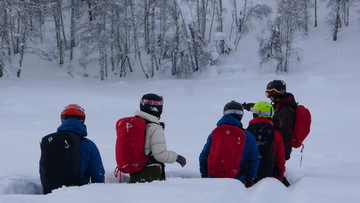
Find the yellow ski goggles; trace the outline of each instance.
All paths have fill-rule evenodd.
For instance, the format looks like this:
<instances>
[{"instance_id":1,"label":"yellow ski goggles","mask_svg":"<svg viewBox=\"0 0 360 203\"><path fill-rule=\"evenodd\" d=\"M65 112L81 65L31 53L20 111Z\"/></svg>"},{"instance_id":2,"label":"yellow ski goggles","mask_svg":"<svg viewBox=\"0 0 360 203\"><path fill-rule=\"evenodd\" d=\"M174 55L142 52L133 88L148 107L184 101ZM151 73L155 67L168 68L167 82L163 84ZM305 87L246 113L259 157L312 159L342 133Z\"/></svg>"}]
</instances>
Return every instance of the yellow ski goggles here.
<instances>
[{"instance_id":1,"label":"yellow ski goggles","mask_svg":"<svg viewBox=\"0 0 360 203\"><path fill-rule=\"evenodd\" d=\"M267 89L265 92L266 97L270 98L268 97L278 94L282 94L286 92L286 90L279 91L279 90L272 88L274 89Z\"/></svg>"}]
</instances>

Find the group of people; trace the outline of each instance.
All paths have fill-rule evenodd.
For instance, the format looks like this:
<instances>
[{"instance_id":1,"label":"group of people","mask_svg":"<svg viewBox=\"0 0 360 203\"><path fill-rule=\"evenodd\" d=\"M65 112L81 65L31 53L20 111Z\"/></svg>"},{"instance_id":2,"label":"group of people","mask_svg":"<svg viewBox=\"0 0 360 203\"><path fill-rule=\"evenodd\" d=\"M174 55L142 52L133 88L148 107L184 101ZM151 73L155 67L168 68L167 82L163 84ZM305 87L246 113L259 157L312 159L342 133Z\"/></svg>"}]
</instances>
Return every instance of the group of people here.
<instances>
[{"instance_id":1,"label":"group of people","mask_svg":"<svg viewBox=\"0 0 360 203\"><path fill-rule=\"evenodd\" d=\"M265 93L273 104L263 101L256 103L245 103L241 104L235 101L231 101L225 105L222 118L218 121L217 126L209 136L199 158L200 166L200 172L202 177L229 177L228 171L237 171L233 177L243 182L247 188L266 177L273 177L279 179L286 187L290 185L284 174L286 169L285 162L290 159L291 149L292 149L290 144L293 133L293 127L295 120L295 115L296 103L293 95L286 91L286 85L284 81L280 80L275 80L268 83ZM253 118L249 123L247 129L244 129L241 121L244 113L244 109L253 113ZM240 152L237 155L241 161L233 163L234 157L229 160L225 157L231 157L234 150L226 151L225 148L239 148ZM236 134L237 138L225 140L217 137L228 137L232 134ZM242 146L238 140L242 141L244 146ZM241 139L241 134L246 135ZM233 143L238 144L235 147Z\"/></svg>"},{"instance_id":2,"label":"group of people","mask_svg":"<svg viewBox=\"0 0 360 203\"><path fill-rule=\"evenodd\" d=\"M201 177L226 177L235 178L242 181L248 188L264 177L275 177L288 186L289 184L284 175L285 169L285 161L290 158L291 150L290 144L295 116L294 106L296 107L294 96L286 91L286 84L280 80L274 80L269 83L265 92L267 97L271 100L272 104L263 101L256 103L242 103L231 101L225 105L222 118L218 121L216 129L210 134L199 158ZM144 153L151 157L142 171L135 174L130 174L130 182L141 182L156 174L161 173L161 176L151 180L165 180L165 163L179 163L183 168L186 164L186 158L172 151L167 150L164 132L164 127L160 121L162 112L163 100L161 96L152 93L143 95L140 101L140 110L135 112L135 116L148 121L146 127ZM95 144L88 137L85 123L85 110L77 104L70 104L64 108L61 114L61 123L56 132L43 138L42 143L50 143L55 139L57 134L66 133L79 138L79 162L79 166L72 170L76 171L76 180L62 185L82 185L90 183L105 183L105 172L99 151ZM54 167L42 150L40 161L40 176L45 195L55 189L63 186L51 184L57 179L56 174L49 172ZM253 112L253 118L249 123L248 128L244 129L241 121L245 110ZM155 168L151 167L156 162L160 167ZM68 148L68 140L65 140L65 148Z\"/></svg>"},{"instance_id":3,"label":"group of people","mask_svg":"<svg viewBox=\"0 0 360 203\"><path fill-rule=\"evenodd\" d=\"M228 171L237 171L233 177L243 182L247 188L266 177L274 177L281 181L285 186L289 186L290 184L284 175L286 169L285 164L290 158L292 148L291 142L295 120L295 113L297 104L293 95L286 91L286 85L284 81L280 80L274 80L268 83L265 93L272 103L261 101L257 103L245 103L241 104L235 101L232 101L226 104L223 111L223 117L218 121L217 126L209 136L205 145L199 157L200 167L200 172L202 177L230 177ZM244 113L244 109L253 113L253 118L249 123L247 129L244 129L241 121ZM232 134L239 136L232 139L220 139L217 137L228 137ZM234 155L232 150L224 150L229 149L240 149L240 153ZM231 159L240 159L241 161L234 165ZM245 135L242 139L241 134Z\"/></svg>"}]
</instances>

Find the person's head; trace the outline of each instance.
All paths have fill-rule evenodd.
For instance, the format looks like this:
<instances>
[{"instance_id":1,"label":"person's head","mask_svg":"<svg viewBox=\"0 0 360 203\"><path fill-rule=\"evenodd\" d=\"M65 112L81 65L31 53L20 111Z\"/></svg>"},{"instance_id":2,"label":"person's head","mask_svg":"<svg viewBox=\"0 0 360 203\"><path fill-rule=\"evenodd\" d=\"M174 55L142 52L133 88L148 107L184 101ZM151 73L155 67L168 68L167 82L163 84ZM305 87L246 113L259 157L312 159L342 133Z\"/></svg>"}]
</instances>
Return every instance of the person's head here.
<instances>
[{"instance_id":1,"label":"person's head","mask_svg":"<svg viewBox=\"0 0 360 203\"><path fill-rule=\"evenodd\" d=\"M266 97L270 98L270 100L274 102L277 100L282 99L286 92L286 84L284 81L280 80L274 80L270 82L269 82L266 89L265 93Z\"/></svg>"},{"instance_id":2,"label":"person's head","mask_svg":"<svg viewBox=\"0 0 360 203\"><path fill-rule=\"evenodd\" d=\"M224 106L223 113L224 115L227 114L231 115L240 121L241 121L242 118L244 113L243 110L243 108L241 104L233 100L234 101L229 102Z\"/></svg>"},{"instance_id":3,"label":"person's head","mask_svg":"<svg viewBox=\"0 0 360 203\"><path fill-rule=\"evenodd\" d=\"M71 118L75 118L79 120L80 122L84 123L85 119L85 113L84 109L80 106L76 104L68 104L63 110L61 114L61 122L63 122L67 119Z\"/></svg>"},{"instance_id":4,"label":"person's head","mask_svg":"<svg viewBox=\"0 0 360 203\"><path fill-rule=\"evenodd\" d=\"M253 113L253 117L262 117L271 119L272 118L274 113L274 109L272 105L270 103L263 101L261 101L257 103L249 110Z\"/></svg>"},{"instance_id":5,"label":"person's head","mask_svg":"<svg viewBox=\"0 0 360 203\"><path fill-rule=\"evenodd\" d=\"M143 95L140 101L140 110L144 112L148 113L156 117L160 118L163 108L163 97L156 94L150 93L148 94Z\"/></svg>"}]
</instances>

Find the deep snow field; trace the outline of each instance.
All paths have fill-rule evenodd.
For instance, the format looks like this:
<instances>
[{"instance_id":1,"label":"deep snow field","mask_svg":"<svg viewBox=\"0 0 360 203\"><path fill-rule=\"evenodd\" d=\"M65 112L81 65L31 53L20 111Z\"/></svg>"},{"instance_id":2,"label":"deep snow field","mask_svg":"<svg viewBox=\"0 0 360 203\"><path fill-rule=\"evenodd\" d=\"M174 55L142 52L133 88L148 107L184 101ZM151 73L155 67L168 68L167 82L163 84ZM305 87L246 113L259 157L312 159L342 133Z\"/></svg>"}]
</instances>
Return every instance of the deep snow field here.
<instances>
[{"instance_id":1,"label":"deep snow field","mask_svg":"<svg viewBox=\"0 0 360 203\"><path fill-rule=\"evenodd\" d=\"M310 31L311 38L298 42L303 50L302 62L288 74L275 74L267 68L259 69L257 63L256 48L247 48L255 41L250 37L244 41L237 57L231 57L219 67L214 67L187 80L158 78L147 80L138 75L123 79L116 78L101 82L97 79L71 78L61 68L39 62L34 58L27 58L33 62L31 67L23 67L23 78L0 78L0 203L78 202L182 202L274 202L278 203L299 202L335 202L354 203L360 201L360 139L358 119L360 115L360 84L359 80L360 74L360 26L355 20L353 25L340 32L338 41L333 43L326 24L320 24L319 27ZM230 179L200 179L198 156L209 134L222 114L223 106L232 99L241 102L269 101L264 94L267 83L274 79L283 79L287 84L287 90L295 95L297 101L310 109L313 118L311 133L305 142L302 164L300 167L301 154L299 149L293 150L292 157L287 163L287 176L291 185L288 189L275 179L268 178L247 189L239 181ZM119 183L113 176L115 165L114 149L116 136L115 131L115 123L120 118L131 115L138 109L141 95L151 92L164 96L164 111L161 120L166 123L166 136L168 149L187 157L187 164L183 169L176 163L166 165L167 181L138 184ZM39 141L44 136L55 131L60 124L60 113L65 105L75 102L85 108L88 137L96 143L101 153L106 173L106 183L57 189L48 195L42 195L38 169L38 162L40 155ZM242 124L247 127L251 114L246 111Z\"/></svg>"}]
</instances>

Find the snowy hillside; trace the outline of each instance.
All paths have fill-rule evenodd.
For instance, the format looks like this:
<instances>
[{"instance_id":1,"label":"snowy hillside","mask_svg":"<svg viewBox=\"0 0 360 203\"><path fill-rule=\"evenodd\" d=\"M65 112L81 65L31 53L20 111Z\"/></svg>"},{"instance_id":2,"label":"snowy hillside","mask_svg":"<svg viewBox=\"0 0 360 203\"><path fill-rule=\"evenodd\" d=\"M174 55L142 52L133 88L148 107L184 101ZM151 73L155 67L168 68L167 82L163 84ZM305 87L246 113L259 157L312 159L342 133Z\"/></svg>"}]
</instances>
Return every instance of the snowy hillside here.
<instances>
[{"instance_id":1,"label":"snowy hillside","mask_svg":"<svg viewBox=\"0 0 360 203\"><path fill-rule=\"evenodd\" d=\"M113 79L101 82L95 79L71 78L61 70L32 58L25 59L33 62L31 69L23 67L23 75L22 79L4 78L0 79L0 127L1 131L0 154L0 203L79 202L180 202L275 202L279 203L298 202L338 202L355 203L360 201L360 153L358 145L360 138L358 131L359 100L360 52L360 24L354 21L348 28L340 32L338 42L333 42L326 23L320 23L318 28L310 30L310 37L298 42L304 56L298 67L289 74L277 75L265 69L254 68L257 64L255 36L247 36L238 52L242 54L227 60L222 66L212 68L190 80L157 79L147 80L134 77L118 80ZM273 178L264 179L251 188L245 188L239 181L230 179L200 179L198 156L209 134L222 114L223 105L231 100L246 102L268 101L264 94L266 84L273 79L281 79L286 82L288 91L293 93L298 102L305 105L311 110L313 118L311 133L305 143L302 164L300 168L301 153L299 149L294 150L291 158L287 163L286 175L291 183L289 189ZM183 169L176 163L166 165L167 181L139 184L118 183L113 174L115 163L114 149L115 145L115 123L119 118L132 115L139 107L139 98L150 91L164 96L164 112L161 120L166 123L166 139L169 150L175 151L187 158L187 164ZM101 153L106 172L106 183L59 189L48 195L42 195L38 169L38 162L40 155L39 141L45 135L54 132L60 123L60 112L68 103L77 103L85 108L88 137L96 143ZM246 128L251 117L247 111L242 121ZM41 69L42 75L37 74Z\"/></svg>"}]
</instances>

